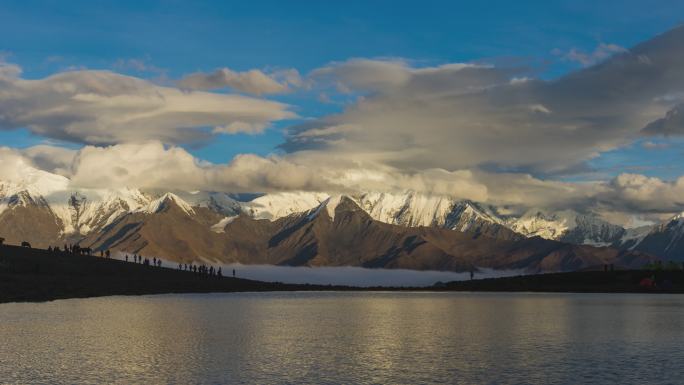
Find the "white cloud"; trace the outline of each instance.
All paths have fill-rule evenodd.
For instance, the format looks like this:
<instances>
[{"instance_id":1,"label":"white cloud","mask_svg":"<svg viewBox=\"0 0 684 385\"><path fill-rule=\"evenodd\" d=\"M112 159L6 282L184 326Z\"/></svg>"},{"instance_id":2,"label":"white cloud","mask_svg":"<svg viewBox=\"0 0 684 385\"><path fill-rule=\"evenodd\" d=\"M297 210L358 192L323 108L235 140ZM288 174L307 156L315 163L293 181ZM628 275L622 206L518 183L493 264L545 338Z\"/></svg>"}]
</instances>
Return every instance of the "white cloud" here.
<instances>
[{"instance_id":1,"label":"white cloud","mask_svg":"<svg viewBox=\"0 0 684 385\"><path fill-rule=\"evenodd\" d=\"M450 93L477 89L508 80L504 71L495 70L490 66L477 65L461 63L454 63L433 67L414 68L407 62L399 59L383 60L357 58L342 62L335 62L315 70L308 76L319 84L335 86L340 91L349 93L353 91L370 92L378 92L388 94L395 92L405 92L408 87L414 88L418 90L438 88ZM441 83L440 80L447 80L447 83Z\"/></svg>"},{"instance_id":2,"label":"white cloud","mask_svg":"<svg viewBox=\"0 0 684 385\"><path fill-rule=\"evenodd\" d=\"M327 92L337 88L359 99L341 113L305 122L288 130L284 155L265 157L243 153L224 165L204 162L175 144L194 141L222 133L260 133L274 121L294 116L286 105L258 98L203 92L188 92L105 71L74 71L36 80L21 79L21 67L0 64L0 128L27 127L34 134L86 144L80 151L41 146L23 150L0 149L0 178L20 178L25 167L33 167L69 177L72 186L90 188L131 186L146 189L213 190L231 192L309 191L348 192L411 190L503 205L510 211L530 207L608 210L623 218L638 213L671 213L683 209L684 178L668 181L636 174L623 174L611 180L599 182L565 182L532 176L566 171L599 154L650 135L677 135L681 133L680 95L684 92L684 29L679 29L601 63L553 81L534 80L515 70L460 63L418 68L406 61L358 59L334 63L314 71L303 81L296 71L273 72L220 70L212 74L193 74L182 81L189 87L205 89L228 88L254 94L279 93L314 82Z\"/></svg>"},{"instance_id":3,"label":"white cloud","mask_svg":"<svg viewBox=\"0 0 684 385\"><path fill-rule=\"evenodd\" d=\"M38 145L21 150L21 154L29 159L36 168L58 175L67 176L71 174L71 168L77 152L76 150L69 149L62 147L47 145Z\"/></svg>"},{"instance_id":4,"label":"white cloud","mask_svg":"<svg viewBox=\"0 0 684 385\"><path fill-rule=\"evenodd\" d=\"M276 94L289 92L294 88L302 86L303 82L298 72L294 69L282 70L267 74L259 70L254 69L242 72L237 72L227 68L222 68L210 73L199 72L188 75L178 82L181 87L190 89L207 90L229 88L238 91L256 95L271 94Z\"/></svg>"},{"instance_id":5,"label":"white cloud","mask_svg":"<svg viewBox=\"0 0 684 385\"><path fill-rule=\"evenodd\" d=\"M265 157L248 154L239 155L227 164L212 164L196 158L182 148L165 146L158 142L122 144L104 147L87 146L78 151L67 150L48 146L40 146L22 150L0 147L0 181L24 181L28 174L49 181L51 173L37 174L36 169L58 173L69 178L69 188L84 188L89 189L134 187L143 189L164 190L246 192L314 191L332 193L359 193L371 191L396 193L408 190L494 204L511 212L521 213L530 208L543 208L555 210L573 209L581 211L595 211L614 220L632 221L636 216L663 217L684 210L684 176L672 182L637 174L622 174L607 182L564 182L538 179L528 174L516 173L495 173L473 170L449 171L434 169L411 172L379 164L358 161L344 157L327 156L314 152ZM44 161L45 154L56 154L52 163Z\"/></svg>"},{"instance_id":6,"label":"white cloud","mask_svg":"<svg viewBox=\"0 0 684 385\"><path fill-rule=\"evenodd\" d=\"M587 67L607 59L616 54L628 51L625 48L615 44L601 43L591 52L587 52L574 48L565 53L559 50L554 50L554 54L561 55L563 59L579 63L583 66Z\"/></svg>"},{"instance_id":7,"label":"white cloud","mask_svg":"<svg viewBox=\"0 0 684 385\"><path fill-rule=\"evenodd\" d=\"M609 184L610 189L599 197L604 204L629 211L644 212L661 212L665 213L680 212L684 209L684 176L680 177L673 181L665 181L659 178L646 176L638 174L623 173L612 180Z\"/></svg>"},{"instance_id":8,"label":"white cloud","mask_svg":"<svg viewBox=\"0 0 684 385\"><path fill-rule=\"evenodd\" d=\"M101 144L154 140L170 143L197 142L208 138L212 135L211 130L217 127L233 127L233 130L219 130L215 132L242 132L241 127L247 132L259 131L274 121L295 117L285 104L246 96L184 91L175 88L159 86L147 81L106 71L76 71L61 73L42 79L28 80L19 78L20 68L6 64L0 67L0 129L28 128L32 133L46 137L80 143Z\"/></svg>"}]
</instances>

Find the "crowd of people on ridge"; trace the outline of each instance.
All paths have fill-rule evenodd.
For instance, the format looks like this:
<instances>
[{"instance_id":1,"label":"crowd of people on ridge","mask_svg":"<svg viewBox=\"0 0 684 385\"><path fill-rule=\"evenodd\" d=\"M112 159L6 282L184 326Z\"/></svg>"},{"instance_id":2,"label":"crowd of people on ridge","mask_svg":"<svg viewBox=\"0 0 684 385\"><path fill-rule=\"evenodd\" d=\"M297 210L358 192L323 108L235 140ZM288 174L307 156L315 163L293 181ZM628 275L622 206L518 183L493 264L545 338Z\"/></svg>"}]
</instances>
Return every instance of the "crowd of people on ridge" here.
<instances>
[{"instance_id":1,"label":"crowd of people on ridge","mask_svg":"<svg viewBox=\"0 0 684 385\"><path fill-rule=\"evenodd\" d=\"M71 254L82 255L93 255L91 247L82 247L77 244L67 244L65 243L62 248L59 246L48 246L47 251L56 253L58 252ZM111 254L109 250L100 250L100 256L106 258L110 258ZM26 242L22 242L22 247L25 244L29 245L25 247L32 247Z\"/></svg>"},{"instance_id":2,"label":"crowd of people on ridge","mask_svg":"<svg viewBox=\"0 0 684 385\"><path fill-rule=\"evenodd\" d=\"M212 266L203 265L185 264L180 263L178 266L178 270L184 271L188 271L200 274L200 275L209 276L223 277L222 269L221 267L215 268ZM235 277L235 271L233 268L233 277Z\"/></svg>"},{"instance_id":3,"label":"crowd of people on ridge","mask_svg":"<svg viewBox=\"0 0 684 385\"><path fill-rule=\"evenodd\" d=\"M178 270L183 271L187 271L199 274L203 276L210 276L223 277L222 267L208 266L204 264L200 265L178 263ZM48 246L46 251L53 253L80 255L84 255L93 256L93 250L89 247L82 247L77 244L68 244L66 243L62 246ZM127 253L124 257L125 262L131 262L147 266L162 267L162 260L158 258L154 257L150 259L137 254L130 256ZM111 251L107 249L99 251L99 256L107 259L111 259ZM31 245L25 241L20 246L31 248ZM3 245L5 240L4 238L0 238L0 245ZM233 268L231 276L236 277L236 272Z\"/></svg>"},{"instance_id":4,"label":"crowd of people on ridge","mask_svg":"<svg viewBox=\"0 0 684 385\"><path fill-rule=\"evenodd\" d=\"M151 261L149 258L145 258L140 255L134 254L131 258L133 263L143 264L144 265L149 266L151 265L157 267L161 267L162 263L161 259L157 259L155 256ZM125 256L125 261L129 263L129 256L127 253Z\"/></svg>"}]
</instances>

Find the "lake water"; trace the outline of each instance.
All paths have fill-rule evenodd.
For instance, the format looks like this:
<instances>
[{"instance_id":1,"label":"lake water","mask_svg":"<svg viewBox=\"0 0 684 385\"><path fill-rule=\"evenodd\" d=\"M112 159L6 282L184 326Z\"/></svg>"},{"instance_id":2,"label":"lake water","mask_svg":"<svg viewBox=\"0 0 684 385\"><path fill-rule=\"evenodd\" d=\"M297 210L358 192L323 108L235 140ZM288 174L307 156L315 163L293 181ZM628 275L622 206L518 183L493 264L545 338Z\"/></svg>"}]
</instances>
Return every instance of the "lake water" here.
<instances>
[{"instance_id":1,"label":"lake water","mask_svg":"<svg viewBox=\"0 0 684 385\"><path fill-rule=\"evenodd\" d=\"M537 384L682 383L684 372L684 296L668 295L424 293L308 293L294 293L171 295L63 300L39 304L0 304L0 383L33 384L41 383L72 384L120 383L125 384L311 384L419 384L424 383L461 384Z\"/></svg>"}]
</instances>

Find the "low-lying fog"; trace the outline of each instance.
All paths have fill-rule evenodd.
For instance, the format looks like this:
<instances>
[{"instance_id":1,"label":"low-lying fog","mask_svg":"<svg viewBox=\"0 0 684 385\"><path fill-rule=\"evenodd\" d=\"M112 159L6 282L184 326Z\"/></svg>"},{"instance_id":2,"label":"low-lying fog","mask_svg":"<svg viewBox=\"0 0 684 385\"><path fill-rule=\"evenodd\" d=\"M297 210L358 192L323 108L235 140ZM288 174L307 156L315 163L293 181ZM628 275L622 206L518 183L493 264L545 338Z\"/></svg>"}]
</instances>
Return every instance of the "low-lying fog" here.
<instances>
[{"instance_id":1,"label":"low-lying fog","mask_svg":"<svg viewBox=\"0 0 684 385\"><path fill-rule=\"evenodd\" d=\"M358 267L297 267L262 265L224 265L223 274L227 276L232 274L232 269L236 270L236 277L272 282L344 285L364 287L375 286L397 287L402 286L420 287L431 286L440 281L444 282L470 279L469 273L459 273L444 271L419 271L399 269L374 269ZM521 271L506 271L487 269L480 269L479 273L475 273L475 278L498 277L520 275Z\"/></svg>"},{"instance_id":2,"label":"low-lying fog","mask_svg":"<svg viewBox=\"0 0 684 385\"><path fill-rule=\"evenodd\" d=\"M221 265L224 276L232 276L233 269L237 272L235 277L270 282L301 284L342 285L364 287L378 286L391 287L422 287L431 286L438 282L445 282L470 279L469 272L459 273L447 271L421 271L401 269L383 269L355 267L299 267L264 265L250 265L234 264L222 265L214 264L215 269ZM524 275L524 270L497 270L481 268L475 274L476 279ZM172 268L177 268L178 263L163 260L163 267ZM124 260L124 253L116 253L114 258ZM128 260L132 261L131 255Z\"/></svg>"}]
</instances>

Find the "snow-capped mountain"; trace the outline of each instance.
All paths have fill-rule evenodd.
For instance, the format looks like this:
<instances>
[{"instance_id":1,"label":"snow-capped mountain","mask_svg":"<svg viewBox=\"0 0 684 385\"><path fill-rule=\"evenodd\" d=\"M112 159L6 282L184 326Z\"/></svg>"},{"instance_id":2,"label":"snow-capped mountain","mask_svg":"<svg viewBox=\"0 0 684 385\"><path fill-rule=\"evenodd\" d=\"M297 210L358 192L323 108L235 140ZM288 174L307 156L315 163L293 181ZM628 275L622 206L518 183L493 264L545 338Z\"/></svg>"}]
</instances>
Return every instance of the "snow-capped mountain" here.
<instances>
[{"instance_id":1,"label":"snow-capped mountain","mask_svg":"<svg viewBox=\"0 0 684 385\"><path fill-rule=\"evenodd\" d=\"M434 227L486 235L509 239L518 236L504 225L504 221L496 215L494 208L478 204L474 202L454 199L450 197L422 194L410 191L405 193L368 193L356 195L331 195L323 193L278 193L265 195L243 204L243 211L258 219L268 219L272 221L295 214L306 212L314 213L322 207L327 207L329 216L333 219L335 206L343 198L347 198L354 202L376 221L408 227Z\"/></svg>"},{"instance_id":2,"label":"snow-capped mountain","mask_svg":"<svg viewBox=\"0 0 684 385\"><path fill-rule=\"evenodd\" d=\"M536 238L512 240L475 236L471 233L432 227L411 227L387 224L373 219L349 197L339 195L328 198L318 206L306 212L293 214L271 221L240 215L219 221L225 225L219 232L213 224L220 215L206 208L192 207L192 213L175 196L167 195L158 203L151 206L152 210L127 214L102 232L85 238L82 242L96 250L106 248L128 253L161 256L180 263L199 261L215 263L270 264L297 266L359 266L381 268L466 271L480 267L500 269L525 269L530 272L549 271L563 271L594 267L609 263L625 267L640 266L653 260L653 257L634 251L623 252L612 248L595 248Z\"/></svg>"},{"instance_id":3,"label":"snow-capped mountain","mask_svg":"<svg viewBox=\"0 0 684 385\"><path fill-rule=\"evenodd\" d=\"M597 246L605 246L610 245L622 238L627 231L620 226L609 223L594 214L580 214L574 211L567 210L549 213L538 210L531 210L518 218L509 218L506 223L511 229L527 237L538 236L543 238L578 244L587 244Z\"/></svg>"},{"instance_id":4,"label":"snow-capped mountain","mask_svg":"<svg viewBox=\"0 0 684 385\"><path fill-rule=\"evenodd\" d=\"M367 193L352 198L373 218L382 222L410 227L425 226L434 226L463 231L471 229L483 222L499 224L504 223L491 210L470 201L460 201L449 197L420 194L413 192L408 192L403 194L391 193Z\"/></svg>"},{"instance_id":5,"label":"snow-capped mountain","mask_svg":"<svg viewBox=\"0 0 684 385\"><path fill-rule=\"evenodd\" d=\"M681 262L684 261L684 213L681 213L660 224L650 227L642 227L626 233L624 237L614 244L614 246L626 249L644 252L659 256L664 259L677 261Z\"/></svg>"},{"instance_id":6,"label":"snow-capped mountain","mask_svg":"<svg viewBox=\"0 0 684 385\"><path fill-rule=\"evenodd\" d=\"M505 239L515 238L515 234L506 227L504 222L496 213L494 208L466 200L458 200L450 197L421 194L413 192L408 192L403 194L379 193L367 193L351 198L374 219L386 223L409 227L435 227L487 235Z\"/></svg>"},{"instance_id":7,"label":"snow-capped mountain","mask_svg":"<svg viewBox=\"0 0 684 385\"><path fill-rule=\"evenodd\" d=\"M612 244L621 239L627 231L624 228L618 225L613 224L601 219L597 215L591 214L585 214L581 215L577 215L574 222L575 226L569 229L559 240L570 243L579 244L585 244L597 246L607 246Z\"/></svg>"},{"instance_id":8,"label":"snow-capped mountain","mask_svg":"<svg viewBox=\"0 0 684 385\"><path fill-rule=\"evenodd\" d=\"M356 195L334 195L312 192L288 192L264 194L245 200L237 196L220 192L144 191L131 188L109 189L93 189L71 188L69 179L42 171L30 169L11 182L0 182L0 234L15 242L30 235L46 245L63 240L75 241L102 231L127 215L150 215L164 211L171 205L184 215L204 218L213 233L220 234L241 215L275 222L283 218L305 214L312 219L325 209L330 220L334 220L336 207L342 199L351 201L375 221L410 228L427 227L454 230L478 236L509 240L536 237L576 244L616 247L671 256L679 252L683 237L684 219L679 216L658 227L636 231L611 224L592 214L582 214L572 211L546 212L539 210L532 210L518 217L500 215L498 208L470 201L413 192L389 193L370 192ZM30 227L39 220L40 226Z\"/></svg>"},{"instance_id":9,"label":"snow-capped mountain","mask_svg":"<svg viewBox=\"0 0 684 385\"><path fill-rule=\"evenodd\" d=\"M568 230L574 226L575 213L566 211L555 213L545 213L541 211L531 210L518 218L514 217L508 219L506 223L511 229L525 236L530 237L538 236L545 239L560 239Z\"/></svg>"},{"instance_id":10,"label":"snow-capped mountain","mask_svg":"<svg viewBox=\"0 0 684 385\"><path fill-rule=\"evenodd\" d=\"M274 220L294 214L305 212L317 207L330 198L330 195L323 193L295 192L283 192L281 193L266 194L250 201L242 203L242 211L257 219L265 219Z\"/></svg>"},{"instance_id":11,"label":"snow-capped mountain","mask_svg":"<svg viewBox=\"0 0 684 385\"><path fill-rule=\"evenodd\" d=\"M62 199L51 203L51 208L64 227L63 231L65 235L78 234L84 235L102 228L110 224L120 216L140 209L151 204L151 197L135 189L119 189L117 190L77 190L57 195Z\"/></svg>"},{"instance_id":12,"label":"snow-capped mountain","mask_svg":"<svg viewBox=\"0 0 684 385\"><path fill-rule=\"evenodd\" d=\"M277 220L281 218L313 210L322 205L327 206L329 215L333 218L335 202L339 202L342 196L308 192L287 192L266 194L247 201L239 201L231 194L212 192L146 192L127 188L112 190L84 189L70 190L68 179L58 176L33 175L24 184L0 184L0 213L7 208L11 201L15 205L25 201L25 205L41 204L50 210L64 237L87 235L94 231L99 231L127 213L153 213L159 211L164 202L172 200L189 215L193 215L193 208L202 207L222 215L213 228L219 232L236 215L245 214L257 219ZM421 194L410 191L405 193L369 193L347 196L375 220L390 224L408 227L436 227L504 239L538 236L543 238L581 244L607 245L613 243L623 235L624 229L605 222L594 216L579 215L573 212L543 213L539 211L530 212L518 218L499 216L496 208L465 200L459 200L445 196Z\"/></svg>"}]
</instances>

